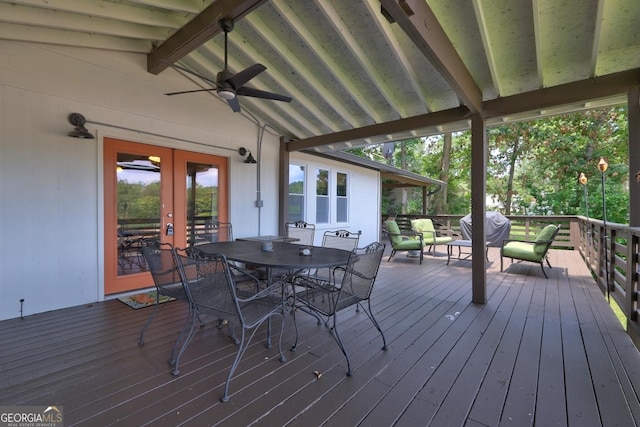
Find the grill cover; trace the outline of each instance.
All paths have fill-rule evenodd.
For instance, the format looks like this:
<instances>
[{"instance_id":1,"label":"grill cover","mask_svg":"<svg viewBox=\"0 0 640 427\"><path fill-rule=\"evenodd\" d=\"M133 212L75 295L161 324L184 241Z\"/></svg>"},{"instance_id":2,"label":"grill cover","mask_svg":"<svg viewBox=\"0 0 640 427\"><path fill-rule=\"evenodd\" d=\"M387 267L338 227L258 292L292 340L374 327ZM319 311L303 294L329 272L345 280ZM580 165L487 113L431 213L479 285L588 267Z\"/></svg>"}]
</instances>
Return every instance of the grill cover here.
<instances>
[{"instance_id":1,"label":"grill cover","mask_svg":"<svg viewBox=\"0 0 640 427\"><path fill-rule=\"evenodd\" d=\"M510 220L500 213L495 211L487 211L486 214L485 230L487 242L491 243L487 246L494 247L501 247L504 239L505 240L509 238L511 225ZM471 240L471 228L472 222L470 213L460 220L460 228L463 239L467 240Z\"/></svg>"}]
</instances>

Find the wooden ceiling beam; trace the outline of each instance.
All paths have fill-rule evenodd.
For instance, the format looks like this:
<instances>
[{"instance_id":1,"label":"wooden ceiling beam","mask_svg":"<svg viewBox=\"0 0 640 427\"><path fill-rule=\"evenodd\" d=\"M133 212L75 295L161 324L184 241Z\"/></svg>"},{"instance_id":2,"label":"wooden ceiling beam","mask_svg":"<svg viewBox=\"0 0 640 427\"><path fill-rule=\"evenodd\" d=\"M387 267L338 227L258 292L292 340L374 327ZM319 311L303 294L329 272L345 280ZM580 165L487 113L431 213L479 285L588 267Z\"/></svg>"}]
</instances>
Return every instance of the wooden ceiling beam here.
<instances>
[{"instance_id":1,"label":"wooden ceiling beam","mask_svg":"<svg viewBox=\"0 0 640 427\"><path fill-rule=\"evenodd\" d=\"M632 87L640 85L640 68L635 69L546 88L506 97L490 100L483 102L484 118L501 117L531 111L539 110L579 102L585 102L596 99L609 97L620 94L625 94Z\"/></svg>"},{"instance_id":2,"label":"wooden ceiling beam","mask_svg":"<svg viewBox=\"0 0 640 427\"><path fill-rule=\"evenodd\" d=\"M342 142L354 140L358 140L374 136L385 135L448 123L466 119L470 117L470 113L468 108L463 106L452 109L397 120L334 133L317 136L299 140L291 141L287 143L287 151L292 152Z\"/></svg>"},{"instance_id":3,"label":"wooden ceiling beam","mask_svg":"<svg viewBox=\"0 0 640 427\"><path fill-rule=\"evenodd\" d=\"M380 0L383 15L396 22L413 42L447 81L463 104L467 106L474 114L482 114L482 93L431 9L425 0Z\"/></svg>"},{"instance_id":4,"label":"wooden ceiling beam","mask_svg":"<svg viewBox=\"0 0 640 427\"><path fill-rule=\"evenodd\" d=\"M147 57L147 63L148 73L158 74L196 49L222 31L219 25L219 19L228 18L235 22L268 0L217 0L205 9L161 44L152 50Z\"/></svg>"}]
</instances>

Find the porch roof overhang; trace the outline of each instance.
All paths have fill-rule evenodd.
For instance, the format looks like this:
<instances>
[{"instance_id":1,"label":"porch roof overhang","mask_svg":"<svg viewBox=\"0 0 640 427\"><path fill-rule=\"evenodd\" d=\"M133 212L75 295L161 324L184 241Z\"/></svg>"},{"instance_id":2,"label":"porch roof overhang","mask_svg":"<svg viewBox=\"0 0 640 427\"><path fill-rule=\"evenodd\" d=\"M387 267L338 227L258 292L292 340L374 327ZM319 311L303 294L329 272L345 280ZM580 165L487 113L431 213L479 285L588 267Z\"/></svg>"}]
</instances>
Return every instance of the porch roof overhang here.
<instances>
[{"instance_id":1,"label":"porch roof overhang","mask_svg":"<svg viewBox=\"0 0 640 427\"><path fill-rule=\"evenodd\" d=\"M229 35L229 70L236 73L255 63L263 63L268 69L249 82L250 87L291 96L294 100L289 103L241 97L242 113L270 126L292 142L288 150L336 151L355 146L387 142L469 128L469 116L476 115L486 119L487 125L623 103L628 88L640 84L640 38L636 29L640 18L640 1L627 0L580 3L549 0L510 3L508 9L500 2L417 0L359 0L346 2L267 0L129 0L125 2L59 0L39 3L29 0L0 0L0 39L139 53L147 56L147 70L151 73L172 72L184 75L184 85L166 88L166 92L203 88L212 90L217 72L224 67L224 39L218 20L224 16L235 21L235 28ZM208 97L213 102L225 102L210 92L181 95L187 103L191 97Z\"/></svg>"}]
</instances>

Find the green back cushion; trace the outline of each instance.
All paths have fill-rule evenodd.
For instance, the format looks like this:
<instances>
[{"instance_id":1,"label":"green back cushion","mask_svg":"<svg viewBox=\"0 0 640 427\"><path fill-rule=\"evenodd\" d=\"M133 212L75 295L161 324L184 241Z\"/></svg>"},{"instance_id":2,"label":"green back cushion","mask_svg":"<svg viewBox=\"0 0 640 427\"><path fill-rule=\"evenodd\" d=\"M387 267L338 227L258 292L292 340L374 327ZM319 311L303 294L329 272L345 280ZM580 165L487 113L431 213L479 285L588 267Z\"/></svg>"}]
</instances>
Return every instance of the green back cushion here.
<instances>
[{"instance_id":1,"label":"green back cushion","mask_svg":"<svg viewBox=\"0 0 640 427\"><path fill-rule=\"evenodd\" d=\"M545 243L535 244L533 249L536 254L541 255L543 254L547 246L547 242L553 238L557 228L555 225L547 225L537 236L534 242L543 242Z\"/></svg>"},{"instance_id":2,"label":"green back cushion","mask_svg":"<svg viewBox=\"0 0 640 427\"><path fill-rule=\"evenodd\" d=\"M418 232L431 231L435 231L435 229L433 223L430 219L415 219L410 221L413 229Z\"/></svg>"},{"instance_id":3,"label":"green back cushion","mask_svg":"<svg viewBox=\"0 0 640 427\"><path fill-rule=\"evenodd\" d=\"M395 220L386 220L385 223L386 228L389 233L392 233L388 236L393 244L396 244L402 241L402 237L400 235L400 230Z\"/></svg>"}]
</instances>

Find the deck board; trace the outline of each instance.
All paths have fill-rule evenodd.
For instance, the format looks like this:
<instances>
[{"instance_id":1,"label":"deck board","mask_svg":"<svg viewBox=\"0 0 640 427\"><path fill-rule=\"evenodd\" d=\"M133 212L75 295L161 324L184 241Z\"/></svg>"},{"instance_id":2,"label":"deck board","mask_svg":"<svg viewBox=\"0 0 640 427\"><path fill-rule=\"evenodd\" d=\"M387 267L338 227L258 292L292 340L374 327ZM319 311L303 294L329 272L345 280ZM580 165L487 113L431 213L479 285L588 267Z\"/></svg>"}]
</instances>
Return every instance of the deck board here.
<instances>
[{"instance_id":1,"label":"deck board","mask_svg":"<svg viewBox=\"0 0 640 427\"><path fill-rule=\"evenodd\" d=\"M445 255L426 256L423 264L398 254L391 263L384 257L372 299L374 312L385 333L388 351L382 351L382 339L365 314L349 309L339 315L338 329L350 356L354 376L348 377L345 358L326 329L310 316L298 311L299 342L295 353L289 350L295 339L293 316L287 314L282 342L287 362L279 361L276 335L272 349L264 346L265 331L258 332L231 383L231 401L224 403L218 401L237 347L212 318L196 333L180 364L180 376L173 376L167 362L174 342L187 317L186 305L180 302L167 303L146 332L144 346L138 346L138 335L151 309L134 310L114 300L0 322L0 405L54 404L64 407L65 425L231 425L273 426L348 425L378 426L453 425L473 427L505 425L637 425L640 421L640 354L608 306L577 252L552 250L548 281L543 277L539 265L507 262L501 274L498 249L489 249L487 305L471 304L471 261L453 259L448 267Z\"/></svg>"}]
</instances>

